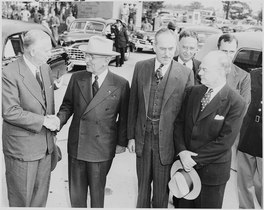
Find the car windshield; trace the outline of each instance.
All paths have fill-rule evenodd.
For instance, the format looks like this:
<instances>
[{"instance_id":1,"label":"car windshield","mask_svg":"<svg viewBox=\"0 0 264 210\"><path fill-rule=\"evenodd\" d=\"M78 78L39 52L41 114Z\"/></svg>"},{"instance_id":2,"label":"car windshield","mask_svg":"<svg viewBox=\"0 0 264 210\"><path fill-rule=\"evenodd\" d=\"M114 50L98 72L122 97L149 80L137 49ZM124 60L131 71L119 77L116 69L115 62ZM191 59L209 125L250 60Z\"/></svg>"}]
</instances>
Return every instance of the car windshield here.
<instances>
[{"instance_id":1,"label":"car windshield","mask_svg":"<svg viewBox=\"0 0 264 210\"><path fill-rule=\"evenodd\" d=\"M102 32L104 28L104 24L98 22L86 21L76 21L71 24L70 31L95 31Z\"/></svg>"}]
</instances>

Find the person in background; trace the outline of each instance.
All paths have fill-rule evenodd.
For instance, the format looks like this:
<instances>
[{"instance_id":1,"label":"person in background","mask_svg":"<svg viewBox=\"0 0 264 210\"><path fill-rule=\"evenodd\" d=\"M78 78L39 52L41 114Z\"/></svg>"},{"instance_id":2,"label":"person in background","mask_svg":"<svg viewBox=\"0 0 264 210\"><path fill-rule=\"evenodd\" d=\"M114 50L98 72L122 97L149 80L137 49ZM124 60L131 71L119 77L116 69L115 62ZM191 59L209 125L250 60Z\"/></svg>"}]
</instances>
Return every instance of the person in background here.
<instances>
[{"instance_id":1,"label":"person in background","mask_svg":"<svg viewBox=\"0 0 264 210\"><path fill-rule=\"evenodd\" d=\"M3 67L2 76L2 115L3 119L2 130L2 137L6 171L6 177L9 205L11 207L45 207L49 191L51 168L51 155L55 148L54 137L55 133L53 132L59 128L59 119L55 116L53 84L50 77L50 68L46 63L51 55L52 44L49 35L41 30L30 30L25 34L23 43L24 49L24 55L8 65Z\"/></svg>"},{"instance_id":2,"label":"person in background","mask_svg":"<svg viewBox=\"0 0 264 210\"><path fill-rule=\"evenodd\" d=\"M240 138L238 146L238 152L237 156L238 160L237 176L237 180L239 203L239 208L246 209L262 209L263 207L262 174L263 173L262 168L262 116L262 68L257 69L250 71L251 79L251 102L249 106L248 110L244 118L240 133Z\"/></svg>"},{"instance_id":3,"label":"person in background","mask_svg":"<svg viewBox=\"0 0 264 210\"><path fill-rule=\"evenodd\" d=\"M52 9L50 14L49 21L49 25L51 29L53 35L56 41L58 41L59 36L58 33L58 29L60 25L60 21L58 17L55 14L55 13L54 9Z\"/></svg>"},{"instance_id":4,"label":"person in background","mask_svg":"<svg viewBox=\"0 0 264 210\"><path fill-rule=\"evenodd\" d=\"M242 96L247 104L248 105L250 104L251 98L251 83L250 74L245 71L234 64L232 63L231 66L231 71L227 77L227 82L231 88L232 88ZM227 33L220 36L217 43L218 49L226 53L229 57L232 62L237 51L238 44L238 41L234 35L230 34ZM237 171L237 147L239 140L239 133L234 144L232 148L232 158L231 169L235 171Z\"/></svg>"},{"instance_id":5,"label":"person in background","mask_svg":"<svg viewBox=\"0 0 264 210\"><path fill-rule=\"evenodd\" d=\"M201 62L194 58L198 50L198 37L196 33L192 31L185 30L181 32L179 36L179 43L178 47L179 55L174 57L174 60L187 67L193 70L195 84L200 84L200 79L198 74L199 68Z\"/></svg>"},{"instance_id":6,"label":"person in background","mask_svg":"<svg viewBox=\"0 0 264 210\"><path fill-rule=\"evenodd\" d=\"M119 53L112 51L113 45L113 41L100 36L92 36L87 44L80 45L79 49L84 52L85 56L87 71L80 71L72 75L57 116L59 117L61 123L61 127L66 124L69 118L73 116L69 130L68 145L68 165L69 187L71 206L87 208L87 202L88 188L89 186L90 204L92 208L104 208L104 197L106 178L112 164L113 159L115 155L125 151L127 144L127 120L129 93L129 85L128 81L110 71L108 65L112 57Z\"/></svg>"},{"instance_id":7,"label":"person in background","mask_svg":"<svg viewBox=\"0 0 264 210\"><path fill-rule=\"evenodd\" d=\"M156 32L155 37L154 50L157 56L148 60L140 61L136 63L132 81L130 98L129 102L128 123L128 137L129 141L128 146L129 152L136 153L136 162L138 185L137 208L167 208L169 193L168 184L170 177L170 170L175 157L176 156L173 138L173 128L174 122L179 112L185 90L194 84L192 71L184 67L173 60L176 46L176 41L175 34L170 30L165 27ZM151 182L153 185L153 196L151 200Z\"/></svg>"},{"instance_id":8,"label":"person in background","mask_svg":"<svg viewBox=\"0 0 264 210\"><path fill-rule=\"evenodd\" d=\"M74 17L72 12L71 11L69 15L66 19L67 30L68 28L69 30L70 25L75 19L75 17Z\"/></svg>"},{"instance_id":9,"label":"person in background","mask_svg":"<svg viewBox=\"0 0 264 210\"><path fill-rule=\"evenodd\" d=\"M239 132L247 106L242 97L227 84L227 76L231 70L231 61L225 53L217 50L208 53L202 60L199 73L202 85L197 85L192 87L187 90L179 117L176 119L174 129L174 138L176 154L180 159L184 169L187 173L195 169L199 176L202 184L201 191L198 197L193 200L188 200L183 198L175 199L177 202L175 208L214 208L221 209L225 190L226 184L230 176L231 154L231 148Z\"/></svg>"},{"instance_id":10,"label":"person in background","mask_svg":"<svg viewBox=\"0 0 264 210\"><path fill-rule=\"evenodd\" d=\"M120 53L120 56L116 56L116 67L122 67L123 63L124 65L125 57L125 53L127 45L129 40L128 39L127 29L124 26L121 20L117 19L116 22L111 29L111 34L115 35L114 36L115 41L114 43L116 50L116 51Z\"/></svg>"},{"instance_id":11,"label":"person in background","mask_svg":"<svg viewBox=\"0 0 264 210\"><path fill-rule=\"evenodd\" d=\"M128 24L129 9L127 6L127 3L125 3L124 2L123 7L121 10L121 19L124 23Z\"/></svg>"},{"instance_id":12,"label":"person in background","mask_svg":"<svg viewBox=\"0 0 264 210\"><path fill-rule=\"evenodd\" d=\"M132 32L135 31L135 25L133 24L133 20L130 20L129 24L128 25L128 30Z\"/></svg>"},{"instance_id":13,"label":"person in background","mask_svg":"<svg viewBox=\"0 0 264 210\"><path fill-rule=\"evenodd\" d=\"M21 20L24 21L28 22L29 19L31 15L29 11L24 7L22 7L22 11L20 12Z\"/></svg>"}]
</instances>

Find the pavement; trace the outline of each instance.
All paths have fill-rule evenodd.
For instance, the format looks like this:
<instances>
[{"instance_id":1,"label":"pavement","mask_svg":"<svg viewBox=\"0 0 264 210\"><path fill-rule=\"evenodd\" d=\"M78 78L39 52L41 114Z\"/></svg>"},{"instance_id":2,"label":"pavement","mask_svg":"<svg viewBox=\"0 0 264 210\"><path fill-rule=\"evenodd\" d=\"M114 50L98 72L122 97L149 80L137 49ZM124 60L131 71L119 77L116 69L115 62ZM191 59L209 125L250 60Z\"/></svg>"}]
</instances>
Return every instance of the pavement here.
<instances>
[{"instance_id":1,"label":"pavement","mask_svg":"<svg viewBox=\"0 0 264 210\"><path fill-rule=\"evenodd\" d=\"M108 175L107 178L105 194L105 208L136 208L137 192L136 159L135 154L130 154L127 150L124 153L116 155L113 161L112 166ZM57 165L56 169L52 172L51 177L50 189L47 203L47 207L52 208L70 208L70 204L68 188L68 177L67 172L68 168L67 147L67 140L68 130L70 123L70 119L68 122L57 135L57 144L60 148L62 152L62 160ZM238 201L236 181L236 172L231 171L231 177L227 184L224 198L223 207L225 209L238 209ZM130 59L121 68L111 67L110 68L113 72L126 78L131 82L134 66L136 61L146 59L154 56L153 54L141 53L132 53ZM55 91L55 109L58 111L68 84L71 74L68 73L63 75L64 79L62 88ZM8 207L7 192L6 190L5 171L3 156L2 154L1 188L2 195L1 196L1 207ZM170 196L168 208L173 208L171 198L171 194ZM88 197L88 203L89 201L89 195Z\"/></svg>"}]
</instances>

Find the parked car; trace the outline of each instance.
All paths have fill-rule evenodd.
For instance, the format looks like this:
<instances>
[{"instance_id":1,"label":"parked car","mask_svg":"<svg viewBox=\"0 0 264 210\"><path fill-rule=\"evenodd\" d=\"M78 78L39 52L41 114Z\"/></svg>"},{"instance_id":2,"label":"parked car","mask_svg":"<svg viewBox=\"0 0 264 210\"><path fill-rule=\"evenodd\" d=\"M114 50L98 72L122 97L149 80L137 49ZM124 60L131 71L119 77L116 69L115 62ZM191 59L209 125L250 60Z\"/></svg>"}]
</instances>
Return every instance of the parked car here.
<instances>
[{"instance_id":1,"label":"parked car","mask_svg":"<svg viewBox=\"0 0 264 210\"><path fill-rule=\"evenodd\" d=\"M51 66L53 79L60 77L66 70L68 59L67 54L63 47L58 45L48 29L44 26L40 24L24 22L25 21L12 20L6 19L2 19L2 64L3 66L7 65L17 59L21 55L22 55L24 51L23 46L23 40L24 34L28 31L32 29L39 29L45 32L50 36L52 43L53 48L52 49L52 55L50 59L46 62Z\"/></svg>"},{"instance_id":2,"label":"parked car","mask_svg":"<svg viewBox=\"0 0 264 210\"><path fill-rule=\"evenodd\" d=\"M185 30L193 31L197 33L198 39L198 48L201 49L205 42L208 38L209 37L214 34L221 34L223 33L222 30L219 29L214 27L199 25L195 25L197 26L187 26L182 28L180 32L181 32Z\"/></svg>"},{"instance_id":3,"label":"parked car","mask_svg":"<svg viewBox=\"0 0 264 210\"><path fill-rule=\"evenodd\" d=\"M263 34L260 32L237 32L239 33L234 33L235 36L238 40L238 48L233 60L234 65L235 64L244 70L248 72L249 72L253 69L262 67L262 40ZM205 43L203 47L198 53L196 56L197 59L200 60L209 52L217 49L217 42L220 36L220 34L216 34L208 38Z\"/></svg>"},{"instance_id":4,"label":"parked car","mask_svg":"<svg viewBox=\"0 0 264 210\"><path fill-rule=\"evenodd\" d=\"M111 35L111 26L116 23L116 19L110 19L106 20L102 18L78 18L73 21L70 26L68 30L59 36L59 43L63 46L65 46L69 55L71 63L74 65L81 66L85 66L84 55L78 48L81 44L86 43L88 42L91 36L97 35L104 36L112 40ZM129 41L129 45L126 50L125 56L125 60L128 60L130 53L134 48L133 43Z\"/></svg>"},{"instance_id":5,"label":"parked car","mask_svg":"<svg viewBox=\"0 0 264 210\"><path fill-rule=\"evenodd\" d=\"M137 30L133 33L132 38L132 42L134 43L135 49L136 51L140 52L144 50L151 51L153 52L153 49L154 39L156 31L149 31Z\"/></svg>"}]
</instances>

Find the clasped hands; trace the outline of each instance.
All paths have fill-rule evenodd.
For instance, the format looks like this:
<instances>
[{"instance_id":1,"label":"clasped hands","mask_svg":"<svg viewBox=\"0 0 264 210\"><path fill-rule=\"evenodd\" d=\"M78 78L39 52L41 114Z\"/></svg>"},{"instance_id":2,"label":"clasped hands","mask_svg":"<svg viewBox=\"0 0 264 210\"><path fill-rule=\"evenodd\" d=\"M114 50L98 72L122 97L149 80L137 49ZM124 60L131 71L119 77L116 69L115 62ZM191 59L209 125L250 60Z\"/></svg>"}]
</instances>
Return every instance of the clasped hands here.
<instances>
[{"instance_id":1,"label":"clasped hands","mask_svg":"<svg viewBox=\"0 0 264 210\"><path fill-rule=\"evenodd\" d=\"M44 117L44 121L43 126L52 131L60 130L60 119L55 115L48 115Z\"/></svg>"}]
</instances>

